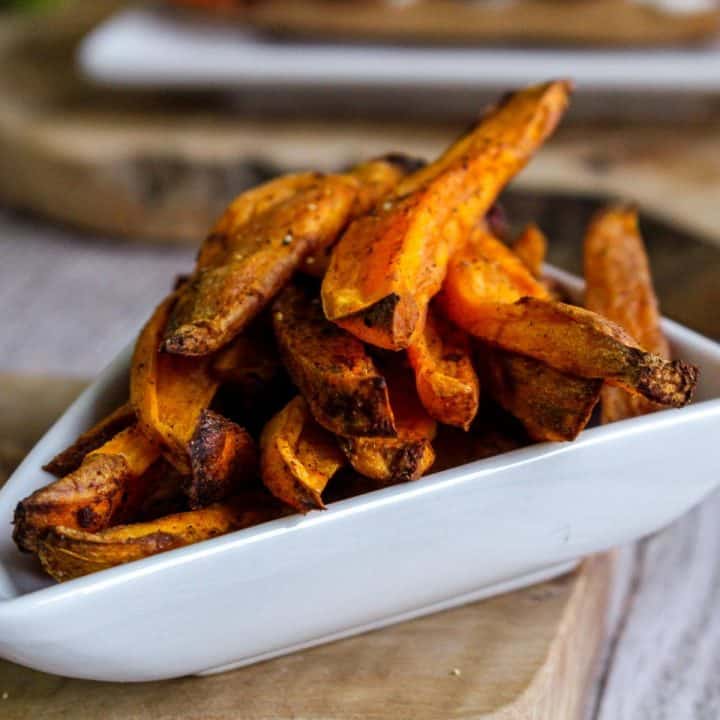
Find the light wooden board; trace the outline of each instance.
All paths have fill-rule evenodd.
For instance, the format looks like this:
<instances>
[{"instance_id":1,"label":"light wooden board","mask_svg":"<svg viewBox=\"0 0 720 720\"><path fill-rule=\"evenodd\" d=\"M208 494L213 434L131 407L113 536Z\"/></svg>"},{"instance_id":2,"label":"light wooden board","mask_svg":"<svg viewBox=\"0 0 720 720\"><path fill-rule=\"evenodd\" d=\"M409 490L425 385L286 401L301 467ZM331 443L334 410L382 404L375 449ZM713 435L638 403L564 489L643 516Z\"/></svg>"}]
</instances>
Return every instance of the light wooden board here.
<instances>
[{"instance_id":1,"label":"light wooden board","mask_svg":"<svg viewBox=\"0 0 720 720\"><path fill-rule=\"evenodd\" d=\"M612 566L611 555L593 557L574 573L524 590L221 675L133 685L110 684L62 679L0 661L0 716L3 720L116 719L237 720L326 719L471 718L479 720L515 720L519 718L552 718L556 720L581 720L586 710L586 692L603 640ZM0 472L7 472L48 423L82 387L81 382L0 375ZM138 638L138 651L142 653L142 638Z\"/></svg>"},{"instance_id":2,"label":"light wooden board","mask_svg":"<svg viewBox=\"0 0 720 720\"><path fill-rule=\"evenodd\" d=\"M226 204L240 190L280 172L301 168L332 169L391 150L431 157L444 147L488 101L488 97L418 97L409 91L349 94L271 89L233 95L110 91L88 85L74 70L74 49L81 34L119 3L115 0L93 3L71 2L60 16L5 27L0 38L0 196L8 202L87 229L137 238L197 243ZM646 113L628 124L576 124L572 117L517 181L517 186L584 194L607 193L638 201L645 209L715 242L720 242L720 208L715 191L720 179L720 125L712 111L716 99L625 97L606 98L578 97L575 105L588 113L605 113L611 105L631 114L640 109ZM680 115L693 122L680 129L661 120ZM438 107L455 115L452 121L438 120ZM657 121L649 122L647 107L655 108Z\"/></svg>"}]
</instances>

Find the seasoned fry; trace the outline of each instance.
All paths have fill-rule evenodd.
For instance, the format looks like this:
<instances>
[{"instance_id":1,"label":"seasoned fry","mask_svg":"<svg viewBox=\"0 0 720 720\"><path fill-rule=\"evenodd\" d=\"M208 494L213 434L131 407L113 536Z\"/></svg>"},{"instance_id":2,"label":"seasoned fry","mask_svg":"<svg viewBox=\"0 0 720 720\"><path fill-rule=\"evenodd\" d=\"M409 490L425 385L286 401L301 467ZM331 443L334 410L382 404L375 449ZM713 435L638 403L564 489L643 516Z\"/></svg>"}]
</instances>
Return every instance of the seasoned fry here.
<instances>
[{"instance_id":1,"label":"seasoned fry","mask_svg":"<svg viewBox=\"0 0 720 720\"><path fill-rule=\"evenodd\" d=\"M587 310L557 302L549 302L533 298L526 298L515 303L506 304L496 303L479 309L474 316L463 321L460 315L452 315L453 319L468 331L481 339L510 351L530 356L562 372L581 377L603 379L610 384L643 396L658 403L680 408L690 402L698 376L697 367L681 361L669 362L638 347L633 339L616 325Z\"/></svg>"},{"instance_id":2,"label":"seasoned fry","mask_svg":"<svg viewBox=\"0 0 720 720\"><path fill-rule=\"evenodd\" d=\"M525 227L512 244L512 250L523 262L535 278L540 278L542 274L542 267L547 251L547 239L538 226L534 223L530 223Z\"/></svg>"},{"instance_id":3,"label":"seasoned fry","mask_svg":"<svg viewBox=\"0 0 720 720\"><path fill-rule=\"evenodd\" d=\"M572 440L585 428L599 399L603 380L582 378L560 372L532 358L500 350L485 345L478 352L483 384L498 404L522 422L531 438L538 441L555 441Z\"/></svg>"},{"instance_id":4,"label":"seasoned fry","mask_svg":"<svg viewBox=\"0 0 720 720\"><path fill-rule=\"evenodd\" d=\"M436 162L406 178L376 213L360 218L351 225L335 247L321 291L326 316L365 341L387 349L406 349L414 335L421 330L428 301L441 287L449 255L487 211L504 185L523 167L537 148L554 129L566 107L570 88L567 82L553 82L514 94L492 111L469 133L455 144Z\"/></svg>"},{"instance_id":5,"label":"seasoned fry","mask_svg":"<svg viewBox=\"0 0 720 720\"><path fill-rule=\"evenodd\" d=\"M171 294L157 309L141 332L134 350L130 379L130 398L143 431L160 444L165 455L182 474L189 474L191 470L188 449L188 445L196 429L202 411L208 407L219 385L219 379L212 373L211 358L198 358L178 356L158 351L166 323L176 297Z\"/></svg>"},{"instance_id":6,"label":"seasoned fry","mask_svg":"<svg viewBox=\"0 0 720 720\"><path fill-rule=\"evenodd\" d=\"M339 435L368 436L393 436L395 432L393 415L384 378L379 372L360 341L325 319L318 299L299 285L291 285L283 291L273 306L273 318L277 341L291 377L306 399L317 422L328 430Z\"/></svg>"},{"instance_id":7,"label":"seasoned fry","mask_svg":"<svg viewBox=\"0 0 720 720\"><path fill-rule=\"evenodd\" d=\"M365 214L374 208L381 199L387 196L406 175L417 170L424 165L423 161L400 154L391 154L360 164L350 172L349 176L357 181L357 195L347 222L349 222ZM306 257L300 268L304 273L321 279L325 274L329 265L332 246L327 246L321 250Z\"/></svg>"},{"instance_id":8,"label":"seasoned fry","mask_svg":"<svg viewBox=\"0 0 720 720\"><path fill-rule=\"evenodd\" d=\"M212 410L203 410L195 432L189 444L192 475L187 477L184 487L191 509L199 509L238 493L244 484L258 473L258 455L254 440L245 430Z\"/></svg>"},{"instance_id":9,"label":"seasoned fry","mask_svg":"<svg viewBox=\"0 0 720 720\"><path fill-rule=\"evenodd\" d=\"M681 361L669 362L638 347L636 342L619 326L585 309L543 299L547 291L530 277L523 278L521 273L513 276L474 251L478 237L487 245L486 231L479 229L466 248L455 254L449 264L446 280L439 302L450 319L471 334L486 342L509 351L532 357L564 373L586 378L602 379L611 384L665 405L681 407L691 400L698 373L697 368ZM537 286L533 291L530 281Z\"/></svg>"},{"instance_id":10,"label":"seasoned fry","mask_svg":"<svg viewBox=\"0 0 720 720\"><path fill-rule=\"evenodd\" d=\"M437 427L436 422L427 414L418 397L409 369L389 364L384 368L397 430L397 437L341 437L340 443L354 469L358 472L383 484L402 482L417 479L427 471L434 462L435 456L431 443L435 435Z\"/></svg>"},{"instance_id":11,"label":"seasoned fry","mask_svg":"<svg viewBox=\"0 0 720 720\"><path fill-rule=\"evenodd\" d=\"M288 189L275 180L277 194L270 193L272 199L262 195L259 208L253 209L253 202L241 196L231 207L211 234L212 242L201 252L198 268L181 293L168 321L163 346L168 352L185 355L205 355L222 347L247 325L288 280L308 255L318 252L333 242L346 223L357 195L356 182L347 176L306 174L287 178ZM261 194L262 188L250 193Z\"/></svg>"},{"instance_id":12,"label":"seasoned fry","mask_svg":"<svg viewBox=\"0 0 720 720\"><path fill-rule=\"evenodd\" d=\"M445 424L468 429L478 410L480 388L478 378L473 366L469 339L464 332L454 327L430 308L423 331L419 333L408 348L408 357L415 374L416 386L421 401L431 417Z\"/></svg>"},{"instance_id":13,"label":"seasoned fry","mask_svg":"<svg viewBox=\"0 0 720 720\"><path fill-rule=\"evenodd\" d=\"M39 542L38 553L43 569L57 581L61 582L204 540L280 517L288 512L278 503L249 496L193 511L168 516L151 521L115 527L95 533L62 526L51 528Z\"/></svg>"},{"instance_id":14,"label":"seasoned fry","mask_svg":"<svg viewBox=\"0 0 720 720\"><path fill-rule=\"evenodd\" d=\"M130 403L126 403L77 438L73 444L58 454L42 468L57 477L62 477L77 469L87 454L100 447L120 432L135 423L136 419L135 413Z\"/></svg>"},{"instance_id":15,"label":"seasoned fry","mask_svg":"<svg viewBox=\"0 0 720 720\"><path fill-rule=\"evenodd\" d=\"M305 513L313 509L324 509L322 494L329 480L347 462L333 435L325 430L313 419L308 405L302 396L297 396L265 426L261 439L261 473L264 484L273 495L299 512Z\"/></svg>"},{"instance_id":16,"label":"seasoned fry","mask_svg":"<svg viewBox=\"0 0 720 720\"><path fill-rule=\"evenodd\" d=\"M634 208L618 206L608 208L596 215L587 230L584 249L585 255L586 307L619 324L644 348L664 358L670 358L670 348L662 332L658 304L653 287L649 265ZM659 406L641 397L631 395L619 388L605 387L601 395L601 421L605 423L658 410Z\"/></svg>"},{"instance_id":17,"label":"seasoned fry","mask_svg":"<svg viewBox=\"0 0 720 720\"><path fill-rule=\"evenodd\" d=\"M82 463L74 472L38 490L20 502L15 510L13 539L20 549L32 552L36 550L38 537L48 527L57 525L94 531L106 528L128 508L134 505L134 500L143 489L134 486L159 455L157 446L146 438L137 426L131 426L85 457Z\"/></svg>"}]
</instances>

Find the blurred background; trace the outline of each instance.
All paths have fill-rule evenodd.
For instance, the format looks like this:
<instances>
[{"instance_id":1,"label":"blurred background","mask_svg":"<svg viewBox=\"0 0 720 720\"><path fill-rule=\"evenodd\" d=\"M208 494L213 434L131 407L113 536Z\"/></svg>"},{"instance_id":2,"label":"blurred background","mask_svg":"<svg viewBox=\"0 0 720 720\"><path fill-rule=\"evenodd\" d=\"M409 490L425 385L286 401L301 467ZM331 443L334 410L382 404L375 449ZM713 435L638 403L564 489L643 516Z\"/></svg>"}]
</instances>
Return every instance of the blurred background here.
<instances>
[{"instance_id":1,"label":"blurred background","mask_svg":"<svg viewBox=\"0 0 720 720\"><path fill-rule=\"evenodd\" d=\"M0 0L0 372L90 378L130 339L178 274L191 269L195 249L228 201L245 188L283 172L304 168L339 169L362 158L395 150L431 158L506 89L557 76L572 76L578 85L573 107L559 132L501 199L514 227L534 218L551 238L550 261L578 271L583 228L592 211L610 196L638 202L665 313L715 338L720 336L716 307L720 301L720 8L715 0L319 0L309 2L208 0L140 4L107 0Z\"/></svg>"}]
</instances>

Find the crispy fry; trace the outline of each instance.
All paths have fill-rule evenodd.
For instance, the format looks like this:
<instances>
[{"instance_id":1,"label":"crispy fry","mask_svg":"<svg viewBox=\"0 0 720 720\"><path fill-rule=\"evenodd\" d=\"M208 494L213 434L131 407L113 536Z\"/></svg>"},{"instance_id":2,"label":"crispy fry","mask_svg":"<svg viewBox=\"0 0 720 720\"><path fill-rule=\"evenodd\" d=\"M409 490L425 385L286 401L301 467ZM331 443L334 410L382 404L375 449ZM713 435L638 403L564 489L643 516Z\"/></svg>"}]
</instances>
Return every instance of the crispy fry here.
<instances>
[{"instance_id":1,"label":"crispy fry","mask_svg":"<svg viewBox=\"0 0 720 720\"><path fill-rule=\"evenodd\" d=\"M120 432L135 423L136 419L135 413L130 403L126 403L106 417L89 430L79 436L72 445L59 453L42 468L57 477L62 477L77 469L87 454L100 447Z\"/></svg>"},{"instance_id":2,"label":"crispy fry","mask_svg":"<svg viewBox=\"0 0 720 720\"><path fill-rule=\"evenodd\" d=\"M253 439L245 430L216 412L209 410L203 410L195 432L189 444L192 475L187 477L184 487L191 509L197 509L225 499L237 493L245 483L257 474L258 464L257 448Z\"/></svg>"},{"instance_id":3,"label":"crispy fry","mask_svg":"<svg viewBox=\"0 0 720 720\"><path fill-rule=\"evenodd\" d=\"M132 506L136 497L141 494L142 489L136 486L137 482L159 455L158 447L146 438L137 426L131 426L85 457L80 467L68 475L38 490L20 502L15 510L13 538L20 549L32 552L36 550L38 537L48 527L58 525L95 531L106 528Z\"/></svg>"},{"instance_id":4,"label":"crispy fry","mask_svg":"<svg viewBox=\"0 0 720 720\"><path fill-rule=\"evenodd\" d=\"M524 297L549 298L547 290L531 273L519 257L512 252L508 247L489 232L484 225L479 225L464 245L454 253L448 265L447 274L442 293L438 299L445 310L450 310L450 304L469 309L484 305L490 300L501 303L512 303Z\"/></svg>"},{"instance_id":5,"label":"crispy fry","mask_svg":"<svg viewBox=\"0 0 720 720\"><path fill-rule=\"evenodd\" d=\"M566 107L570 88L565 81L530 88L513 95L492 111L469 133L456 143L436 162L406 178L376 213L360 218L349 227L333 251L330 266L323 282L322 297L326 316L362 339L377 346L394 350L406 348L415 333L421 330L428 301L441 287L449 254L485 214L502 188L526 163L537 148L554 129Z\"/></svg>"},{"instance_id":6,"label":"crispy fry","mask_svg":"<svg viewBox=\"0 0 720 720\"><path fill-rule=\"evenodd\" d=\"M327 484L337 470L347 463L335 438L313 419L308 405L302 396L297 396L265 426L261 439L261 473L264 484L273 495L300 512L305 513L313 509L324 509L322 494Z\"/></svg>"},{"instance_id":7,"label":"crispy fry","mask_svg":"<svg viewBox=\"0 0 720 720\"><path fill-rule=\"evenodd\" d=\"M427 414L418 397L409 369L398 367L392 363L383 368L386 376L397 429L397 437L341 437L340 443L354 469L363 475L385 484L414 480L424 474L434 462L435 456L431 443L435 435L437 427L436 422Z\"/></svg>"},{"instance_id":8,"label":"crispy fry","mask_svg":"<svg viewBox=\"0 0 720 720\"><path fill-rule=\"evenodd\" d=\"M533 223L529 223L523 230L514 241L512 245L512 250L523 262L535 278L540 278L542 274L542 267L547 251L547 239L538 226Z\"/></svg>"},{"instance_id":9,"label":"crispy fry","mask_svg":"<svg viewBox=\"0 0 720 720\"><path fill-rule=\"evenodd\" d=\"M479 229L467 247L454 255L449 265L446 280L439 302L450 319L471 334L486 342L509 351L532 357L564 373L586 378L602 379L609 383L663 404L680 407L691 400L698 373L697 368L685 362L667 362L655 354L645 351L619 326L587 310L544 299L547 291L529 276L523 279L519 272L515 277L473 250L479 236L486 245L486 231ZM537 285L534 292L527 278Z\"/></svg>"},{"instance_id":10,"label":"crispy fry","mask_svg":"<svg viewBox=\"0 0 720 720\"><path fill-rule=\"evenodd\" d=\"M335 175L305 174L286 178L287 188L279 180L274 182L275 192L262 195L262 188L250 192L260 196L259 207L253 207L253 199L242 196L234 202L210 235L211 241L201 253L198 267L180 295L167 324L163 346L168 352L185 355L205 355L222 347L247 325L281 288L309 254L318 252L333 242L346 223L357 195L357 182L347 176Z\"/></svg>"},{"instance_id":11,"label":"crispy fry","mask_svg":"<svg viewBox=\"0 0 720 720\"><path fill-rule=\"evenodd\" d=\"M273 317L277 341L291 376L307 401L317 422L335 434L361 436L391 436L395 434L393 415L384 378L379 372L360 341L326 320L318 299L298 284L285 289L273 306Z\"/></svg>"},{"instance_id":12,"label":"crispy fry","mask_svg":"<svg viewBox=\"0 0 720 720\"><path fill-rule=\"evenodd\" d=\"M599 399L603 381L599 379L586 379L560 372L532 358L510 353L484 345L478 352L483 384L496 402L522 422L531 438L538 441L555 441L572 440L585 428Z\"/></svg>"},{"instance_id":13,"label":"crispy fry","mask_svg":"<svg viewBox=\"0 0 720 720\"><path fill-rule=\"evenodd\" d=\"M56 580L61 582L204 540L280 517L287 512L280 504L260 497L247 496L198 510L168 516L151 521L115 527L96 533L60 526L49 529L39 543L38 552L41 563L46 572Z\"/></svg>"},{"instance_id":14,"label":"crispy fry","mask_svg":"<svg viewBox=\"0 0 720 720\"><path fill-rule=\"evenodd\" d=\"M434 418L442 423L468 429L478 410L480 385L473 366L469 339L464 332L454 327L430 307L423 331L418 334L408 349L408 357L415 374L416 385L419 396L427 412Z\"/></svg>"},{"instance_id":15,"label":"crispy fry","mask_svg":"<svg viewBox=\"0 0 720 720\"><path fill-rule=\"evenodd\" d=\"M133 356L130 379L130 398L142 430L161 445L164 454L184 475L191 472L188 445L196 429L202 411L208 407L220 382L212 373L211 358L198 358L178 356L158 351L167 320L176 296L171 294L155 311L138 338Z\"/></svg>"},{"instance_id":16,"label":"crispy fry","mask_svg":"<svg viewBox=\"0 0 720 720\"><path fill-rule=\"evenodd\" d=\"M637 213L633 208L618 206L608 208L596 215L588 228L585 239L585 268L586 290L585 303L588 308L619 324L644 348L664 358L670 358L670 349L660 327L660 315L644 244L638 227ZM605 423L658 410L659 406L641 397L631 395L619 388L605 387L601 395L601 421Z\"/></svg>"},{"instance_id":17,"label":"crispy fry","mask_svg":"<svg viewBox=\"0 0 720 720\"><path fill-rule=\"evenodd\" d=\"M375 207L380 200L388 195L408 173L415 171L424 165L423 161L400 154L391 154L360 164L351 171L348 175L357 181L357 195L348 222L365 214ZM327 246L321 250L306 257L300 268L303 272L317 278L322 278L325 274L329 265L332 246Z\"/></svg>"}]
</instances>

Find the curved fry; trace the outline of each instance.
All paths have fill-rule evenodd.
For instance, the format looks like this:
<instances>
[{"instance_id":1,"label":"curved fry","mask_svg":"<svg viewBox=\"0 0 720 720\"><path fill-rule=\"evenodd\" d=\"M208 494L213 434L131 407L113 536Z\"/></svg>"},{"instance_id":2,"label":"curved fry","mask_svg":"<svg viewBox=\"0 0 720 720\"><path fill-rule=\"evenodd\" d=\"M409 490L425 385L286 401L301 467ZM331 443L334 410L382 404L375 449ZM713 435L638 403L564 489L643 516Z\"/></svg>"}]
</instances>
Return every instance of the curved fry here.
<instances>
[{"instance_id":1,"label":"curved fry","mask_svg":"<svg viewBox=\"0 0 720 720\"><path fill-rule=\"evenodd\" d=\"M50 529L39 542L38 555L44 570L57 581L61 582L180 547L198 542L274 519L288 513L283 507L260 496L248 496L202 509L163 517L152 521L115 527L96 533L61 526Z\"/></svg>"},{"instance_id":2,"label":"curved fry","mask_svg":"<svg viewBox=\"0 0 720 720\"><path fill-rule=\"evenodd\" d=\"M423 331L418 334L408 349L408 358L415 374L417 391L421 401L430 416L442 423L468 429L478 410L480 389L478 378L473 366L471 349L468 337L464 332L454 327L430 308Z\"/></svg>"},{"instance_id":3,"label":"curved fry","mask_svg":"<svg viewBox=\"0 0 720 720\"><path fill-rule=\"evenodd\" d=\"M393 414L385 381L360 341L325 319L318 299L297 285L287 287L273 305L273 321L278 344L291 377L306 399L317 422L328 430L339 435L358 435L391 436L395 434Z\"/></svg>"},{"instance_id":4,"label":"curved fry","mask_svg":"<svg viewBox=\"0 0 720 720\"><path fill-rule=\"evenodd\" d=\"M316 423L305 400L298 395L266 425L261 438L261 471L263 482L273 495L299 512L305 513L313 509L324 509L322 494L331 477L347 462L334 437Z\"/></svg>"},{"instance_id":5,"label":"curved fry","mask_svg":"<svg viewBox=\"0 0 720 720\"><path fill-rule=\"evenodd\" d=\"M202 411L208 407L219 385L219 379L212 373L211 358L198 358L178 356L158 351L168 318L176 298L173 293L160 304L138 337L133 355L130 377L130 399L138 418L139 425L148 436L155 439L161 446L165 455L182 474L189 474L191 470L188 452L188 445L196 429Z\"/></svg>"},{"instance_id":6,"label":"curved fry","mask_svg":"<svg viewBox=\"0 0 720 720\"><path fill-rule=\"evenodd\" d=\"M87 455L79 467L68 475L36 491L19 503L15 511L13 539L21 550L32 552L36 551L39 536L50 526L59 525L91 531L101 530L109 526L132 502L133 496L137 495L140 489L133 486L157 458L159 454L158 445L147 439L136 425L126 429L96 450Z\"/></svg>"},{"instance_id":7,"label":"curved fry","mask_svg":"<svg viewBox=\"0 0 720 720\"><path fill-rule=\"evenodd\" d=\"M487 114L473 130L448 149L437 161L409 176L399 184L391 196L375 213L356 220L348 229L335 247L321 290L326 316L365 341L387 349L405 349L422 326L428 301L441 287L449 255L488 210L503 187L527 162L538 147L555 128L567 105L570 83L559 81L517 92Z\"/></svg>"},{"instance_id":8,"label":"curved fry","mask_svg":"<svg viewBox=\"0 0 720 720\"><path fill-rule=\"evenodd\" d=\"M617 206L608 208L596 214L587 230L584 247L586 288L585 303L588 308L619 324L644 348L664 358L670 358L670 347L662 332L658 302L654 290L648 261L634 208ZM654 411L659 406L643 398L631 395L620 388L603 388L601 396L601 420L605 423Z\"/></svg>"},{"instance_id":9,"label":"curved fry","mask_svg":"<svg viewBox=\"0 0 720 720\"><path fill-rule=\"evenodd\" d=\"M210 235L211 240L201 252L201 263L181 293L168 319L162 347L169 352L184 355L206 355L222 347L247 325L287 281L308 255L319 251L333 242L346 223L357 195L356 182L346 176L336 175L307 174L284 179L290 188L282 186L282 180L274 181L274 191L266 198L260 189L251 192L262 195L261 207L253 208L252 198L240 198L234 202Z\"/></svg>"},{"instance_id":10,"label":"curved fry","mask_svg":"<svg viewBox=\"0 0 720 720\"><path fill-rule=\"evenodd\" d=\"M484 255L473 251L479 241L482 247L491 244L484 229L479 228L466 248L456 253L449 265L444 287L439 302L450 319L471 334L484 341L509 351L532 357L562 372L581 377L601 379L658 403L678 407L690 403L698 374L697 368L681 361L667 362L657 355L643 350L621 327L587 310L547 299L547 291L522 268L527 277L519 273L514 276L499 264L488 261Z\"/></svg>"}]
</instances>

